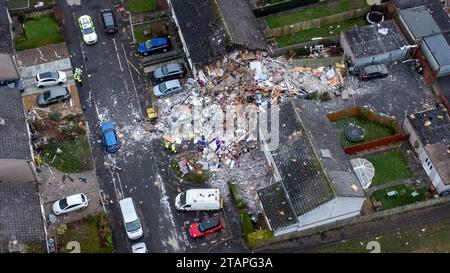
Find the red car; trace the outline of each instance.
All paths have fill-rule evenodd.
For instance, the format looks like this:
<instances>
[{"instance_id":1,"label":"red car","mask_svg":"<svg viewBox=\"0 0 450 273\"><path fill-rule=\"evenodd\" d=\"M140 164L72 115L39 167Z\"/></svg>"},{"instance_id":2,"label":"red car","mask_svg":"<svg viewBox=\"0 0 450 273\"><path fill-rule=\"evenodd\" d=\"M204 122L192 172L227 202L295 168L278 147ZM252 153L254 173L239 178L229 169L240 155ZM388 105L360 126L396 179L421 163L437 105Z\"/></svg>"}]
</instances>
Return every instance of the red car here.
<instances>
[{"instance_id":1,"label":"red car","mask_svg":"<svg viewBox=\"0 0 450 273\"><path fill-rule=\"evenodd\" d=\"M189 233L192 238L198 238L219 231L223 229L223 225L219 216L220 215L215 215L215 216L207 218L205 218L200 221L196 221L191 224L189 228Z\"/></svg>"}]
</instances>

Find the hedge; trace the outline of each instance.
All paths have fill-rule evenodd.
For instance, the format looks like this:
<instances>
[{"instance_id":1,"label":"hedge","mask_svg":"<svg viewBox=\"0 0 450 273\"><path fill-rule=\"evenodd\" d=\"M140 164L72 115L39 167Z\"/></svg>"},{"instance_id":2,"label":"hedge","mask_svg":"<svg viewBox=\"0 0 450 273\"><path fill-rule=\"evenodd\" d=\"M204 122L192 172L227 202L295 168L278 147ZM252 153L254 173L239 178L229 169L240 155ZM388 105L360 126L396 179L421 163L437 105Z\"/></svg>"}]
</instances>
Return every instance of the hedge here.
<instances>
[{"instance_id":1,"label":"hedge","mask_svg":"<svg viewBox=\"0 0 450 273\"><path fill-rule=\"evenodd\" d=\"M248 235L254 232L253 224L252 223L249 214L247 210L244 209L240 211L241 218L241 222L243 229L243 234L246 239Z\"/></svg>"},{"instance_id":2,"label":"hedge","mask_svg":"<svg viewBox=\"0 0 450 273\"><path fill-rule=\"evenodd\" d=\"M272 231L268 229L264 229L262 230L258 230L247 235L247 241L250 248L255 248L257 244L258 241L262 241L271 238L275 237L274 236Z\"/></svg>"},{"instance_id":3,"label":"hedge","mask_svg":"<svg viewBox=\"0 0 450 273\"><path fill-rule=\"evenodd\" d=\"M278 12L290 9L308 5L316 3L319 3L319 0L287 0L278 3L272 4L267 5L253 10L256 17L266 16L267 15Z\"/></svg>"},{"instance_id":4,"label":"hedge","mask_svg":"<svg viewBox=\"0 0 450 273\"><path fill-rule=\"evenodd\" d=\"M241 191L236 181L231 180L229 181L228 182L229 188L235 203L239 209L244 209L245 207L246 209L247 203L242 197Z\"/></svg>"}]
</instances>

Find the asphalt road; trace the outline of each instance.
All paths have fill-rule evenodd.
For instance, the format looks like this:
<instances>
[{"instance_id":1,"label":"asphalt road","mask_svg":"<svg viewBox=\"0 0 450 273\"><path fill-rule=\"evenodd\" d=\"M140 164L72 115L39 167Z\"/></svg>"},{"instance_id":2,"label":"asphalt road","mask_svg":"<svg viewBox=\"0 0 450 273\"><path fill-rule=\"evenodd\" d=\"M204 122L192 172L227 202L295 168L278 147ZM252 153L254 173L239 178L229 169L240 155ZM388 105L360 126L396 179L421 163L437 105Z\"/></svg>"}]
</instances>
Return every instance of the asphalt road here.
<instances>
[{"instance_id":1,"label":"asphalt road","mask_svg":"<svg viewBox=\"0 0 450 273\"><path fill-rule=\"evenodd\" d=\"M182 224L176 222L173 216L170 196L174 194L167 191L159 175L154 163L156 159L151 151L152 139L142 130L142 125L139 121L143 116L144 104L148 99L143 88L143 81L132 66L133 60L130 54L129 29L128 23L123 21L120 15L116 16L120 28L119 32L113 35L106 35L102 30L99 12L102 8L110 8L110 2L106 0L89 1L82 0L80 5L69 6L65 0L60 0L60 4L63 8L65 17L65 34L73 67L84 67L84 71L88 74L79 90L80 98L90 130L89 136L92 147L96 171L101 188L110 196L112 203L107 204L107 210L110 218L114 244L117 252L130 252L132 242L126 238L118 202L121 198L132 197L140 215L144 230L144 240L150 252L182 252L186 251L184 242L178 227ZM115 121L124 142L120 151L114 155L106 155L101 141L100 123L106 120ZM79 16L89 14L93 19L98 37L98 43L90 46L83 44L81 34L76 22ZM105 167L105 161L118 166L121 170Z\"/></svg>"}]
</instances>

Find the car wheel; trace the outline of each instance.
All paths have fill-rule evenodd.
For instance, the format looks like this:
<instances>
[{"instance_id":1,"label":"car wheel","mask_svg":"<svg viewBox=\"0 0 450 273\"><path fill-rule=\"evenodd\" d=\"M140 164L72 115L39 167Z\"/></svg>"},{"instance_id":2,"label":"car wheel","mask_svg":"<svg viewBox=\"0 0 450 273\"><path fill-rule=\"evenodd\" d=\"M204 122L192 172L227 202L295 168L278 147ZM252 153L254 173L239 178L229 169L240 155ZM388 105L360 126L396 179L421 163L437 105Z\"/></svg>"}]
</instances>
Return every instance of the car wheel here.
<instances>
[{"instance_id":1,"label":"car wheel","mask_svg":"<svg viewBox=\"0 0 450 273\"><path fill-rule=\"evenodd\" d=\"M146 52L145 51L144 56L148 56L148 53Z\"/></svg>"},{"instance_id":2,"label":"car wheel","mask_svg":"<svg viewBox=\"0 0 450 273\"><path fill-rule=\"evenodd\" d=\"M43 88L45 86L39 85L38 84L38 88Z\"/></svg>"},{"instance_id":3,"label":"car wheel","mask_svg":"<svg viewBox=\"0 0 450 273\"><path fill-rule=\"evenodd\" d=\"M167 52L167 51L166 47L164 50L163 48L163 52Z\"/></svg>"},{"instance_id":4,"label":"car wheel","mask_svg":"<svg viewBox=\"0 0 450 273\"><path fill-rule=\"evenodd\" d=\"M58 82L58 85L63 85L63 82Z\"/></svg>"}]
</instances>

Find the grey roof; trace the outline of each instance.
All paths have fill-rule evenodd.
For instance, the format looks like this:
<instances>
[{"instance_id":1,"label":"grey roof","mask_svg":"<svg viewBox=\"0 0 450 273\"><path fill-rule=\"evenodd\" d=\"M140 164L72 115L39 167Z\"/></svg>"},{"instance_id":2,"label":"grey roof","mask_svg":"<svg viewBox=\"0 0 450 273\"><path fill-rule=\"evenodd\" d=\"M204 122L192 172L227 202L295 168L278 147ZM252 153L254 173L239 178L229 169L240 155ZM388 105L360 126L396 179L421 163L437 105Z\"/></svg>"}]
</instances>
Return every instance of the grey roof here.
<instances>
[{"instance_id":1,"label":"grey roof","mask_svg":"<svg viewBox=\"0 0 450 273\"><path fill-rule=\"evenodd\" d=\"M345 153L338 137L338 133L331 122L329 121L325 111L320 102L297 99L293 99L294 104L300 118L305 129L311 137L312 142L316 150L328 150L332 158L321 157L320 160L324 169L328 175L336 192L336 196L347 197L361 197L365 195L363 190L346 154ZM354 183L359 189L356 191L351 188Z\"/></svg>"},{"instance_id":2,"label":"grey roof","mask_svg":"<svg viewBox=\"0 0 450 273\"><path fill-rule=\"evenodd\" d=\"M226 25L226 28L231 37L231 41L233 44L244 45L250 50L261 49L266 49L267 45L264 34L261 30L258 22L252 10L248 1L244 0L219 0L217 1L222 16Z\"/></svg>"},{"instance_id":3,"label":"grey roof","mask_svg":"<svg viewBox=\"0 0 450 273\"><path fill-rule=\"evenodd\" d=\"M446 145L450 145L450 119L447 112L444 107L435 109L412 114L414 115L409 115L408 118L418 135L420 139L424 145L430 144L431 145L435 144L442 143Z\"/></svg>"},{"instance_id":4,"label":"grey roof","mask_svg":"<svg viewBox=\"0 0 450 273\"><path fill-rule=\"evenodd\" d=\"M435 3L439 1L440 0L393 0L393 2L398 9L404 9L408 8L415 7L431 3Z\"/></svg>"},{"instance_id":5,"label":"grey roof","mask_svg":"<svg viewBox=\"0 0 450 273\"><path fill-rule=\"evenodd\" d=\"M450 102L450 75L446 75L448 76L439 77L436 82L436 83L439 87L439 89L442 93L445 97L446 96L448 101Z\"/></svg>"},{"instance_id":6,"label":"grey roof","mask_svg":"<svg viewBox=\"0 0 450 273\"><path fill-rule=\"evenodd\" d=\"M44 251L45 241L46 239L44 231L44 225L36 183L22 183L2 182L0 185L0 244L4 245L14 238L20 243L36 243L41 245Z\"/></svg>"},{"instance_id":7,"label":"grey roof","mask_svg":"<svg viewBox=\"0 0 450 273\"><path fill-rule=\"evenodd\" d=\"M0 87L0 159L31 159L31 155L27 125L25 118L23 105L20 93L18 89L4 88Z\"/></svg>"},{"instance_id":8,"label":"grey roof","mask_svg":"<svg viewBox=\"0 0 450 273\"><path fill-rule=\"evenodd\" d=\"M420 38L437 34L445 32L450 30L450 18L444 11L440 3L434 3L401 10L400 13L401 16L414 36L414 38Z\"/></svg>"},{"instance_id":9,"label":"grey roof","mask_svg":"<svg viewBox=\"0 0 450 273\"><path fill-rule=\"evenodd\" d=\"M440 67L441 66L446 66L450 65L450 33L445 33L447 34L441 34L429 37L425 37L423 40L426 45L430 50Z\"/></svg>"},{"instance_id":10,"label":"grey roof","mask_svg":"<svg viewBox=\"0 0 450 273\"><path fill-rule=\"evenodd\" d=\"M171 3L177 20L194 66L199 67L209 64L216 60L221 59L227 52L228 41L225 30L222 23L214 0L172 0Z\"/></svg>"},{"instance_id":11,"label":"grey roof","mask_svg":"<svg viewBox=\"0 0 450 273\"><path fill-rule=\"evenodd\" d=\"M277 182L264 188L258 190L258 195L263 206L265 214L272 229L275 230L292 225L298 222L297 217L292 207L284 186L282 182Z\"/></svg>"},{"instance_id":12,"label":"grey roof","mask_svg":"<svg viewBox=\"0 0 450 273\"><path fill-rule=\"evenodd\" d=\"M6 6L5 0L0 0L0 49L0 53L4 53L12 55L15 51L14 52L14 47L12 41L11 33L10 28L10 24L8 16L8 12Z\"/></svg>"},{"instance_id":13,"label":"grey roof","mask_svg":"<svg viewBox=\"0 0 450 273\"><path fill-rule=\"evenodd\" d=\"M372 25L360 28L356 28L345 31L343 34L350 47L352 52L356 58L371 56L393 51L399 49L403 46L409 45L408 43L392 20L388 20L380 24ZM379 33L379 29L388 28L388 33L385 35Z\"/></svg>"}]
</instances>

